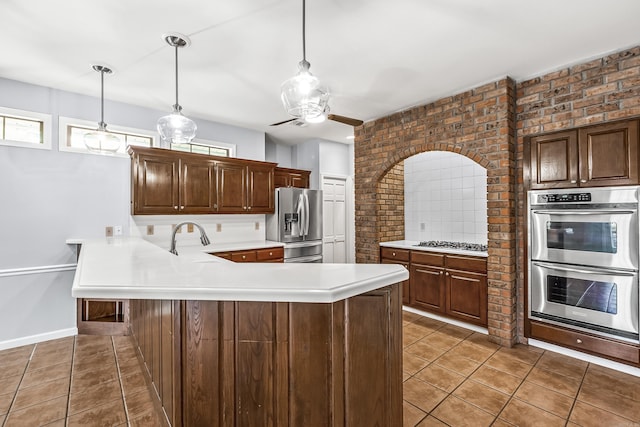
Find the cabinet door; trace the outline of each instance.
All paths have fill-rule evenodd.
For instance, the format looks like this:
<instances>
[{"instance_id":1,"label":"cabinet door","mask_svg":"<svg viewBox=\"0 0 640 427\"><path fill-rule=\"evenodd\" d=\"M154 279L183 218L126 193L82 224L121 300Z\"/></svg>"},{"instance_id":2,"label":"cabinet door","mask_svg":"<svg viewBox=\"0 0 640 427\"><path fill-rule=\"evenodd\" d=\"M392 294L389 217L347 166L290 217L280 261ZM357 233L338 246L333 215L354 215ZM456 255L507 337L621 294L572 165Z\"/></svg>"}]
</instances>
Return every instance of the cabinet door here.
<instances>
[{"instance_id":1,"label":"cabinet door","mask_svg":"<svg viewBox=\"0 0 640 427\"><path fill-rule=\"evenodd\" d=\"M528 153L530 161L530 189L569 188L578 186L578 169L577 162L578 154L577 131L567 131L531 138Z\"/></svg>"},{"instance_id":2,"label":"cabinet door","mask_svg":"<svg viewBox=\"0 0 640 427\"><path fill-rule=\"evenodd\" d=\"M589 187L600 186L625 185L638 184L638 124L636 120L606 124L586 128L579 131L580 173L580 185Z\"/></svg>"},{"instance_id":3,"label":"cabinet door","mask_svg":"<svg viewBox=\"0 0 640 427\"><path fill-rule=\"evenodd\" d=\"M442 268L416 264L411 264L410 277L410 298L412 306L430 311L441 312L445 312L445 292L444 269Z\"/></svg>"},{"instance_id":4,"label":"cabinet door","mask_svg":"<svg viewBox=\"0 0 640 427\"><path fill-rule=\"evenodd\" d=\"M402 305L408 305L411 303L410 292L410 281L409 279L402 282ZM396 264L404 266L409 271L409 267L408 263L404 263L398 262L392 259L384 259L384 257L381 261L382 264Z\"/></svg>"},{"instance_id":5,"label":"cabinet door","mask_svg":"<svg viewBox=\"0 0 640 427\"><path fill-rule=\"evenodd\" d=\"M216 166L215 161L209 160L196 160L192 159L186 160L182 159L180 162L181 171L180 178L180 213L187 213L200 214L215 213L217 209Z\"/></svg>"},{"instance_id":6,"label":"cabinet door","mask_svg":"<svg viewBox=\"0 0 640 427\"><path fill-rule=\"evenodd\" d=\"M247 211L246 196L246 166L229 162L218 162L217 166L218 188L218 213L243 213Z\"/></svg>"},{"instance_id":7,"label":"cabinet door","mask_svg":"<svg viewBox=\"0 0 640 427\"><path fill-rule=\"evenodd\" d=\"M178 213L179 201L179 160L171 154L167 155L163 153L155 154L144 154L137 155L136 161L133 166L134 183L132 187L133 214L173 214Z\"/></svg>"},{"instance_id":8,"label":"cabinet door","mask_svg":"<svg viewBox=\"0 0 640 427\"><path fill-rule=\"evenodd\" d=\"M276 169L274 173L274 185L276 188L285 187L290 187L291 183L290 174L284 171L278 170Z\"/></svg>"},{"instance_id":9,"label":"cabinet door","mask_svg":"<svg viewBox=\"0 0 640 427\"><path fill-rule=\"evenodd\" d=\"M303 188L309 188L309 172L303 173L305 172L301 173L291 173L290 176L290 184L292 187Z\"/></svg>"},{"instance_id":10,"label":"cabinet door","mask_svg":"<svg viewBox=\"0 0 640 427\"><path fill-rule=\"evenodd\" d=\"M487 322L487 275L455 270L447 270L445 274L446 280L446 310L449 315L454 316L464 321L486 326Z\"/></svg>"},{"instance_id":11,"label":"cabinet door","mask_svg":"<svg viewBox=\"0 0 640 427\"><path fill-rule=\"evenodd\" d=\"M274 213L274 168L270 166L254 165L247 166L248 184L248 191L247 210L253 213Z\"/></svg>"}]
</instances>

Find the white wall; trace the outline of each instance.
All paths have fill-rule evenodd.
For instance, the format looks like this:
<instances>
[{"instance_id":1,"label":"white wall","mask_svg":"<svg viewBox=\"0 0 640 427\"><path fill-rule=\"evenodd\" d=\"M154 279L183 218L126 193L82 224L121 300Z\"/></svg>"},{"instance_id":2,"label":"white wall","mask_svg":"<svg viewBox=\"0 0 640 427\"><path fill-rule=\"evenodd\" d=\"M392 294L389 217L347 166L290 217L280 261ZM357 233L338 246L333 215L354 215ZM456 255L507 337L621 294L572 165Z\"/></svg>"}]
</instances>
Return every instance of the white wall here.
<instances>
[{"instance_id":1,"label":"white wall","mask_svg":"<svg viewBox=\"0 0 640 427\"><path fill-rule=\"evenodd\" d=\"M404 161L405 181L405 239L414 241L441 240L487 244L487 176L486 169L464 156L449 152L432 151L412 156Z\"/></svg>"},{"instance_id":2,"label":"white wall","mask_svg":"<svg viewBox=\"0 0 640 427\"><path fill-rule=\"evenodd\" d=\"M292 146L277 143L269 140L267 136L265 144L265 161L277 163L280 167L289 168L293 167L292 164Z\"/></svg>"},{"instance_id":3,"label":"white wall","mask_svg":"<svg viewBox=\"0 0 640 427\"><path fill-rule=\"evenodd\" d=\"M90 97L0 78L0 106L48 114L52 115L52 150L0 146L0 326L0 349L74 333L75 323L75 300L70 296L75 258L75 248L64 243L67 238L102 237L106 225L122 225L126 236L129 224L136 224L130 213L130 160L125 158L63 152L58 151L58 116L94 121L99 118L99 98ZM235 144L237 157L259 160L265 160L265 133L192 118L198 123L198 138ZM105 120L108 124L154 131L157 119L167 113L107 100L105 104ZM222 230L232 230L237 221L227 216L216 219L233 225ZM247 228L254 225L254 219L243 221ZM147 216L142 222L155 220ZM231 238L227 232L224 238Z\"/></svg>"}]
</instances>

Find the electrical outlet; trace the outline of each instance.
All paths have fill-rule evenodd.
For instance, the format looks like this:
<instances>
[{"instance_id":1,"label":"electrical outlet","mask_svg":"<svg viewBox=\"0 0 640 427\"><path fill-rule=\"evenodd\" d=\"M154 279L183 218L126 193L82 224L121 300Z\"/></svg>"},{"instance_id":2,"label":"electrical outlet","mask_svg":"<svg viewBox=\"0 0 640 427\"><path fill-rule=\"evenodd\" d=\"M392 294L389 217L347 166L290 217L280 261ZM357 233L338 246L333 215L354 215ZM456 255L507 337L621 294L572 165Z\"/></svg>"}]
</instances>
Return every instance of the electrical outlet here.
<instances>
[{"instance_id":1,"label":"electrical outlet","mask_svg":"<svg viewBox=\"0 0 640 427\"><path fill-rule=\"evenodd\" d=\"M113 235L113 231L114 231L112 226L108 226L106 227L105 228L105 236L108 237L112 237Z\"/></svg>"},{"instance_id":2,"label":"electrical outlet","mask_svg":"<svg viewBox=\"0 0 640 427\"><path fill-rule=\"evenodd\" d=\"M147 225L146 234L149 235L154 235L154 225Z\"/></svg>"},{"instance_id":3,"label":"electrical outlet","mask_svg":"<svg viewBox=\"0 0 640 427\"><path fill-rule=\"evenodd\" d=\"M222 230L222 224L216 224L216 232L221 232Z\"/></svg>"},{"instance_id":4,"label":"electrical outlet","mask_svg":"<svg viewBox=\"0 0 640 427\"><path fill-rule=\"evenodd\" d=\"M114 226L113 231L114 235L117 236L121 236L122 234L122 226L117 225L119 226Z\"/></svg>"},{"instance_id":5,"label":"electrical outlet","mask_svg":"<svg viewBox=\"0 0 640 427\"><path fill-rule=\"evenodd\" d=\"M194 225L190 223L188 224L187 225L187 232L189 233L193 233L194 231Z\"/></svg>"},{"instance_id":6,"label":"electrical outlet","mask_svg":"<svg viewBox=\"0 0 640 427\"><path fill-rule=\"evenodd\" d=\"M256 231L260 229L260 224L259 222L255 222L255 229Z\"/></svg>"}]
</instances>

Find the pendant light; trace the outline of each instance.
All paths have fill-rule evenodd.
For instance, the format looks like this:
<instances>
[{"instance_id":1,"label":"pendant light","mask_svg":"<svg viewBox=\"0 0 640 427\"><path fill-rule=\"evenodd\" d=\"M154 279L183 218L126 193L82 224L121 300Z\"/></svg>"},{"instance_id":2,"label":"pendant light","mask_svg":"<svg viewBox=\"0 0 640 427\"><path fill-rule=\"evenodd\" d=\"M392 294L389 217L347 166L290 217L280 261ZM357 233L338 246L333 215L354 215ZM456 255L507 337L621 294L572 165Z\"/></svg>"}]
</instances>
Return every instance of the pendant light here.
<instances>
[{"instance_id":1,"label":"pendant light","mask_svg":"<svg viewBox=\"0 0 640 427\"><path fill-rule=\"evenodd\" d=\"M101 114L100 121L96 130L85 134L83 138L86 148L93 152L107 154L113 154L119 150L121 143L120 139L115 135L106 130L107 125L104 121L104 73L111 74L113 70L103 65L93 65L92 67L95 71L100 73L101 79Z\"/></svg>"},{"instance_id":2,"label":"pendant light","mask_svg":"<svg viewBox=\"0 0 640 427\"><path fill-rule=\"evenodd\" d=\"M181 144L190 143L196 135L197 126L195 122L182 114L182 108L179 104L178 99L178 49L190 45L190 40L184 35L174 33L162 36L166 43L175 48L175 77L176 101L170 114L162 117L158 120L157 127L159 133L161 137L161 147L166 148L171 148L171 143Z\"/></svg>"},{"instance_id":3,"label":"pendant light","mask_svg":"<svg viewBox=\"0 0 640 427\"><path fill-rule=\"evenodd\" d=\"M321 85L319 79L311 74L309 70L310 64L306 59L305 11L306 7L305 0L302 0L302 42L303 58L298 65L299 70L298 74L284 82L281 86L281 98L284 106L288 114L294 117L309 121L319 118L324 115L328 107L329 96L330 96L328 89Z\"/></svg>"}]
</instances>

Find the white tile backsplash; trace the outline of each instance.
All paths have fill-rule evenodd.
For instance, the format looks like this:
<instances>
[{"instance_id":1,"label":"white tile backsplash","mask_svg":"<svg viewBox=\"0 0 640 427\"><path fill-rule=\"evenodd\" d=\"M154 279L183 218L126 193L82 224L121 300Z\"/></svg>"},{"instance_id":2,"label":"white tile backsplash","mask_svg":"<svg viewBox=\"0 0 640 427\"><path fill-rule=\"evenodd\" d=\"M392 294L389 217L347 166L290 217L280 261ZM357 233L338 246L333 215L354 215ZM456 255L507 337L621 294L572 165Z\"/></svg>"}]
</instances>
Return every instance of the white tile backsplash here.
<instances>
[{"instance_id":1,"label":"white tile backsplash","mask_svg":"<svg viewBox=\"0 0 640 427\"><path fill-rule=\"evenodd\" d=\"M404 163L405 179L405 239L414 241L433 240L445 240L487 244L487 174L486 169L464 156L449 152L433 151L416 155L406 159Z\"/></svg>"}]
</instances>

